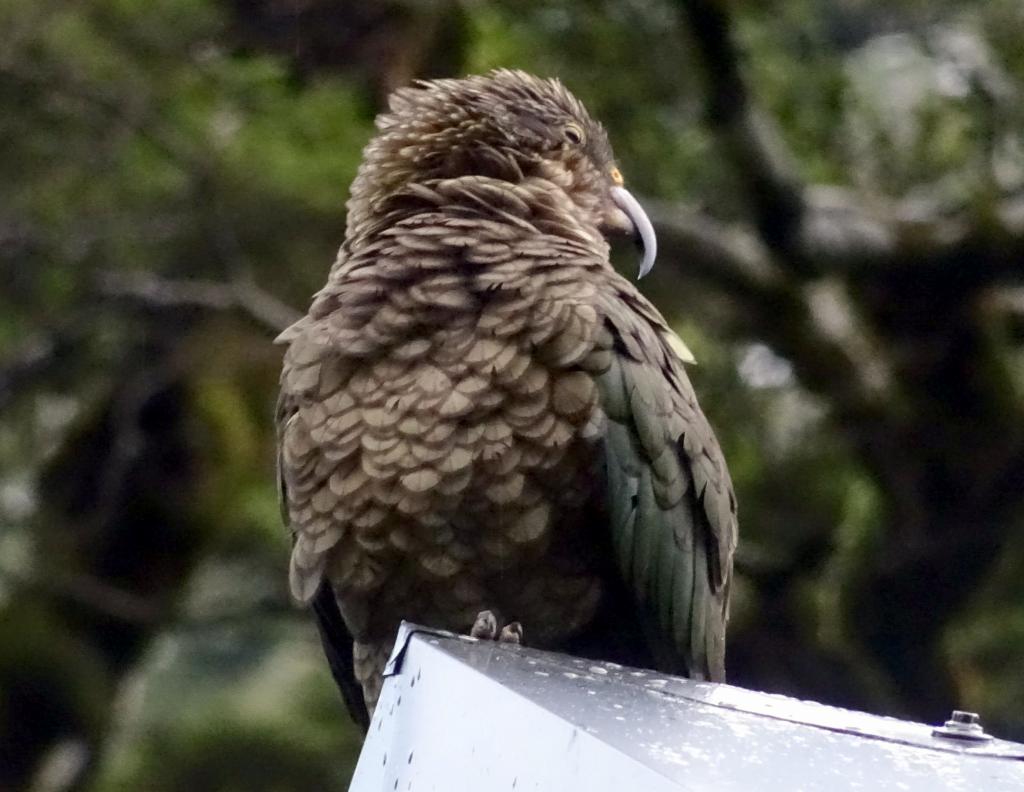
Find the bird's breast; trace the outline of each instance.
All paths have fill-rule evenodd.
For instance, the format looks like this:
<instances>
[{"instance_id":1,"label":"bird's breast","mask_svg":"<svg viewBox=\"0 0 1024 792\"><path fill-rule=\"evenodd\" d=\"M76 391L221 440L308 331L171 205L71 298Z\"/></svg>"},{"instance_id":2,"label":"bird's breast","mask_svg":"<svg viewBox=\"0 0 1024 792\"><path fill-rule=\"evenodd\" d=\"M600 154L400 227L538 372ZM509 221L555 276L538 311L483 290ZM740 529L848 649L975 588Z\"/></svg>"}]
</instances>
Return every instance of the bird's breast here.
<instances>
[{"instance_id":1,"label":"bird's breast","mask_svg":"<svg viewBox=\"0 0 1024 792\"><path fill-rule=\"evenodd\" d=\"M469 289L453 295L450 279L435 286L430 278L418 281L416 293L399 298L449 306L435 327L386 328L385 320L407 317L408 311L379 311L362 330L378 342L373 354L316 356L317 375L285 429L285 473L293 526L298 525L295 556L303 554L304 568L325 571L341 598L373 602L375 611L416 618L416 607L428 610L421 617L437 624L440 613L467 615L511 581L523 601L587 600L594 581L574 560L581 510L595 489L593 448L601 419L595 383L588 369L601 354L597 313L588 301L557 287L544 294L494 289L485 300ZM539 564L553 561L555 566L539 576L529 572ZM301 350L293 356L297 376Z\"/></svg>"}]
</instances>

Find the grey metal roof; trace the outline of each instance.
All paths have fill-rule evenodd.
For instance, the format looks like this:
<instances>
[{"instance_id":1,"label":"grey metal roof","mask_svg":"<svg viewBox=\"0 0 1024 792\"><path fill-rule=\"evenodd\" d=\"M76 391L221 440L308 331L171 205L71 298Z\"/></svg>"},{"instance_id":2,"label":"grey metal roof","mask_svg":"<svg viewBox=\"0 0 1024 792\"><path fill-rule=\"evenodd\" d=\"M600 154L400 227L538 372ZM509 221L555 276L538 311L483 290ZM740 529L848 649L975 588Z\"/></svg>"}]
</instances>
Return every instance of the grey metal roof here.
<instances>
[{"instance_id":1,"label":"grey metal roof","mask_svg":"<svg viewBox=\"0 0 1024 792\"><path fill-rule=\"evenodd\" d=\"M350 788L355 792L383 790L594 790L713 790L837 792L865 790L1024 792L1024 745L995 739L960 740L934 733L932 727L719 684L704 683L492 642L483 642L404 624L388 669L388 677Z\"/></svg>"}]
</instances>

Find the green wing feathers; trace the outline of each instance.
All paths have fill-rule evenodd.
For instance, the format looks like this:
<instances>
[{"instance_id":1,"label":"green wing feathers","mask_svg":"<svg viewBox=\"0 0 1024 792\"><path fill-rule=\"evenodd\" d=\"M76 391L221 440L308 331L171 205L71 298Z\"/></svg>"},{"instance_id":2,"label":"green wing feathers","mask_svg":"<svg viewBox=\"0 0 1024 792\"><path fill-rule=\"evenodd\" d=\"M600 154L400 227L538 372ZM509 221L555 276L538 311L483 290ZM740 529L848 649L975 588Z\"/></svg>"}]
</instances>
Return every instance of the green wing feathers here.
<instances>
[{"instance_id":1,"label":"green wing feathers","mask_svg":"<svg viewBox=\"0 0 1024 792\"><path fill-rule=\"evenodd\" d=\"M618 567L633 593L655 643L653 651L665 671L683 671L693 678L720 681L724 679L725 632L732 561L736 540L736 511L730 478L713 432L699 408L667 328L649 325L635 316L627 327L609 321L614 350L609 367L597 377L602 407L606 415L605 442L608 510Z\"/></svg>"}]
</instances>

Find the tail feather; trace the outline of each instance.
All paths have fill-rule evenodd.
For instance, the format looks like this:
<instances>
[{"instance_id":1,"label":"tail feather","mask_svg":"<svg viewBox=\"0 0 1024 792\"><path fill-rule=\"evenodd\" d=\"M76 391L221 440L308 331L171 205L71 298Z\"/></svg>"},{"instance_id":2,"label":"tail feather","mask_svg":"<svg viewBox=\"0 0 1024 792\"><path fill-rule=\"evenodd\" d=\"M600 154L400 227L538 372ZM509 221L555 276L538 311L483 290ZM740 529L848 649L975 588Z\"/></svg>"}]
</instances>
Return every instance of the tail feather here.
<instances>
[{"instance_id":1,"label":"tail feather","mask_svg":"<svg viewBox=\"0 0 1024 792\"><path fill-rule=\"evenodd\" d=\"M333 589L325 580L320 586L311 604L316 620L323 648L331 669L332 675L352 718L365 733L369 725L369 716L363 693L362 687L356 679L354 671L353 638L346 625L337 604Z\"/></svg>"}]
</instances>

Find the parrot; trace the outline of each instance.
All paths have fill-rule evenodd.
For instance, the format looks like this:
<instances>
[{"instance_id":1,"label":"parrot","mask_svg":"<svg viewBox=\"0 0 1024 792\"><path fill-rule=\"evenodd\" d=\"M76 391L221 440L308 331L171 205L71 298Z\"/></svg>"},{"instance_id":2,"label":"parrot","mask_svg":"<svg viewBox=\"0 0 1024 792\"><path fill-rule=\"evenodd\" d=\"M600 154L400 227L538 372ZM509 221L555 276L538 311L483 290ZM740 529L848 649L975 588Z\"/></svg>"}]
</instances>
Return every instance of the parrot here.
<instances>
[{"instance_id":1,"label":"parrot","mask_svg":"<svg viewBox=\"0 0 1024 792\"><path fill-rule=\"evenodd\" d=\"M626 188L604 128L560 81L505 68L482 75L420 81L392 92L350 189L344 238L335 261L307 313L277 337L284 350L276 420L281 511L292 536L288 581L293 599L312 608L332 674L354 719L365 728L380 694L384 669L402 620L490 639L527 642L532 646L715 681L725 679L725 639L737 528L737 503L725 459L684 368L694 357L652 303L611 264L610 239L631 236L643 246L640 277L656 260L656 232L640 204Z\"/></svg>"}]
</instances>

